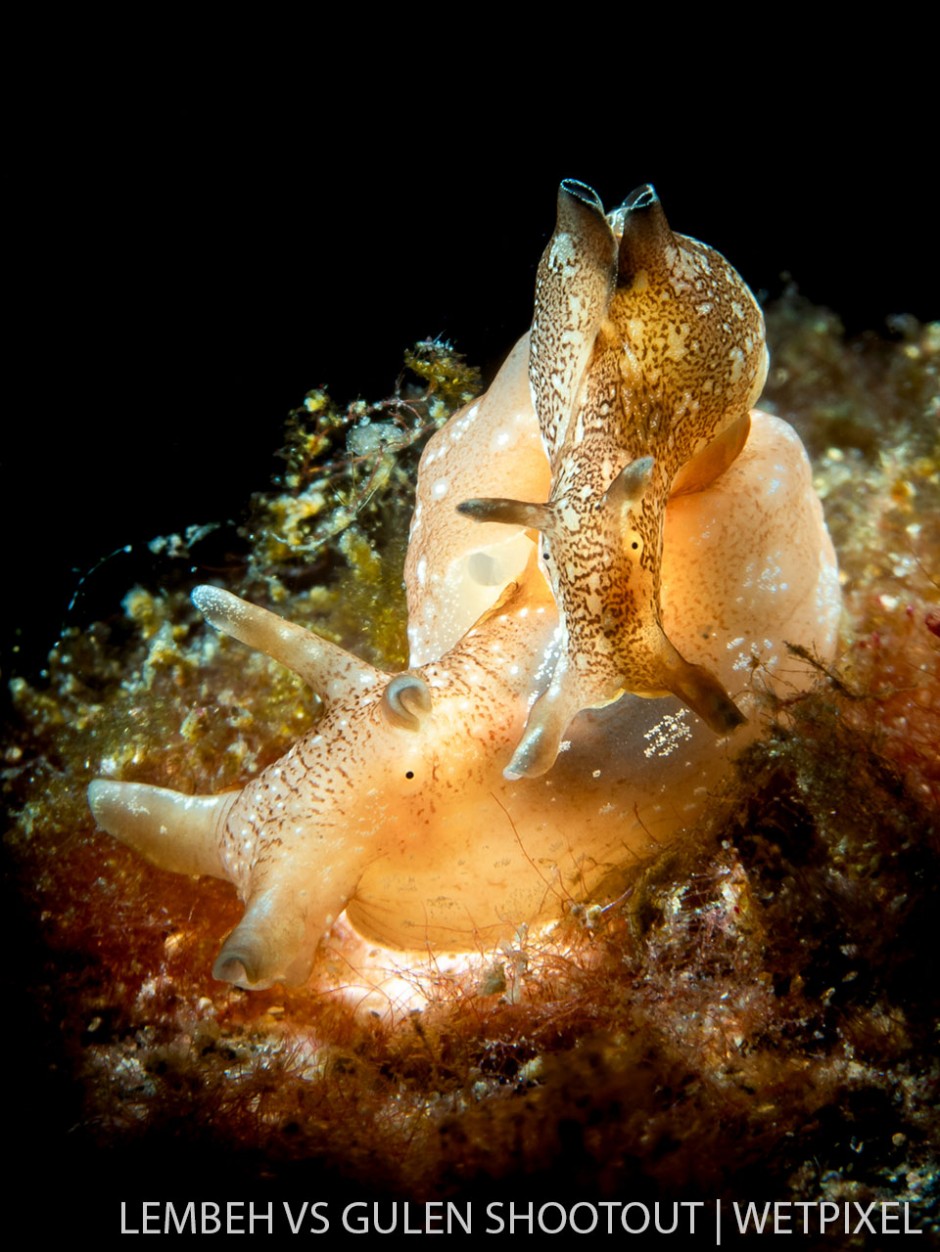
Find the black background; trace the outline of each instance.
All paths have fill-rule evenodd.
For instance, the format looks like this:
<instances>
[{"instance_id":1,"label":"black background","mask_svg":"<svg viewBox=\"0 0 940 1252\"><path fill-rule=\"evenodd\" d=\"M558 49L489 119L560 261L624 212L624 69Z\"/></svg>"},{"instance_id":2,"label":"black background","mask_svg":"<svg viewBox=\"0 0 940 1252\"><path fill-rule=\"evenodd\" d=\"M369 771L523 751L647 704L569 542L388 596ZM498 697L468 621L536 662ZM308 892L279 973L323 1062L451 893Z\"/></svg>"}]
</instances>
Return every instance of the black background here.
<instances>
[{"instance_id":1,"label":"black background","mask_svg":"<svg viewBox=\"0 0 940 1252\"><path fill-rule=\"evenodd\" d=\"M21 220L12 248L15 325L12 360L25 382L10 395L2 462L8 596L3 628L18 651L3 671L32 673L63 627L113 612L122 589L149 573L142 543L191 524L239 518L250 493L268 486L287 411L312 387L327 384L337 399L384 396L393 388L404 350L422 336L445 335L490 374L530 319L535 266L553 225L556 184L569 175L591 182L611 208L639 183L654 181L673 228L719 247L759 293L778 293L787 272L810 299L835 308L851 332L881 328L890 313L937 316L931 149L927 121L911 98L835 90L821 97L811 76L799 103L767 87L739 99L690 96L677 129L662 103L640 105L581 92L572 114L560 99L505 101L478 79L469 95L458 71L444 96L426 64L416 75L364 77L355 60L324 65L268 64L266 76L242 78L179 47L168 60L109 64L104 78L70 82L25 141L15 204ZM110 554L135 544L131 557Z\"/></svg>"}]
</instances>

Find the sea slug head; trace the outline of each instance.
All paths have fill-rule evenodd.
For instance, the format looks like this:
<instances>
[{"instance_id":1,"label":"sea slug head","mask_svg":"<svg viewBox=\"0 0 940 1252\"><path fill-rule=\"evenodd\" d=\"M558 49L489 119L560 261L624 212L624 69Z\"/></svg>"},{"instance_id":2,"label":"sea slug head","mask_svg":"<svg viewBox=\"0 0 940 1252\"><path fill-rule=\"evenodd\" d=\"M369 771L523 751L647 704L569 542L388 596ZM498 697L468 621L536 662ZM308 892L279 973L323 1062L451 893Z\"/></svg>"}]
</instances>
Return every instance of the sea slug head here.
<instances>
[{"instance_id":1,"label":"sea slug head","mask_svg":"<svg viewBox=\"0 0 940 1252\"><path fill-rule=\"evenodd\" d=\"M549 500L473 499L459 510L479 521L508 523L541 531L544 568L556 598L566 639L550 679L535 701L523 739L509 769L510 776L539 774L551 767L567 725L580 709L602 707L626 692L647 696L677 695L719 733L727 733L744 720L722 686L706 669L686 662L662 630L660 599L665 504L673 494L703 490L733 462L748 439L751 406L762 389L767 367L762 315L751 293L732 267L715 250L671 231L653 187L639 188L608 218L594 190L570 179L559 188L557 225L538 269L529 369L531 394L552 472Z\"/></svg>"},{"instance_id":2,"label":"sea slug head","mask_svg":"<svg viewBox=\"0 0 940 1252\"><path fill-rule=\"evenodd\" d=\"M768 365L762 311L742 278L716 249L671 231L654 187L647 185L635 190L610 218L618 240L616 288L608 309L622 382L622 406L630 415L632 433L627 439L664 449L662 474L669 494L700 489L716 478L738 454L747 437L749 414L764 386Z\"/></svg>"},{"instance_id":3,"label":"sea slug head","mask_svg":"<svg viewBox=\"0 0 940 1252\"><path fill-rule=\"evenodd\" d=\"M196 797L143 783L97 779L89 787L89 805L99 826L161 868L184 874L213 876L231 881L246 904L245 915L225 941L212 970L216 979L255 991L279 982L299 984L308 978L319 942L344 908L362 933L400 947L416 934L419 947L432 935L447 943L455 934L452 915L468 907L498 933L501 923L486 872L476 878L450 866L473 866L468 849L487 842L478 838L481 805L502 812L492 794L524 721L528 672L548 646L556 620L551 596L533 564L529 579L512 585L443 660L390 676L321 637L215 586L196 587L193 600L212 626L289 667L318 691L326 707L319 723L280 759L237 792ZM415 892L415 881L427 864L440 865L430 901ZM467 876L462 901L452 883ZM380 887L359 889L368 874ZM397 875L396 858L404 863L405 875Z\"/></svg>"}]
</instances>

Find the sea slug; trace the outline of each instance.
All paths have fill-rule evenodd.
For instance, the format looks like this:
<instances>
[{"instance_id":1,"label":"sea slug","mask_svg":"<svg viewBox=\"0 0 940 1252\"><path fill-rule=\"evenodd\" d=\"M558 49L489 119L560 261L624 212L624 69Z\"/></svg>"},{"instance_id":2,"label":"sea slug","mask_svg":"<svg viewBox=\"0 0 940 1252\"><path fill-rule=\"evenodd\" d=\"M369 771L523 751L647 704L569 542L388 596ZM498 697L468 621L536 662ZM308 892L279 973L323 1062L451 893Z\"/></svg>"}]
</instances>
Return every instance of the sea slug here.
<instances>
[{"instance_id":1,"label":"sea slug","mask_svg":"<svg viewBox=\"0 0 940 1252\"><path fill-rule=\"evenodd\" d=\"M767 369L760 313L742 281L716 252L669 232L652 188L642 188L608 219L591 189L566 181L559 192L559 222L539 269L534 326L512 352L487 393L453 416L422 455L406 570L411 656L404 674L386 674L321 638L217 587L197 587L193 599L213 626L289 665L316 689L327 706L318 725L240 792L191 797L149 785L99 779L90 785L89 802L99 825L165 869L229 879L247 905L243 919L223 943L213 974L247 989L307 979L321 938L343 910L364 936L404 949L478 949L605 890L625 865L644 859L698 817L734 753L761 730L761 695L768 686L790 692L808 687L813 671L786 644L826 657L833 653L840 602L835 561L801 443L785 422L750 410Z\"/></svg>"},{"instance_id":2,"label":"sea slug","mask_svg":"<svg viewBox=\"0 0 940 1252\"><path fill-rule=\"evenodd\" d=\"M688 663L662 629L660 605L662 548L666 504L671 495L704 489L736 458L748 436L750 410L762 390L768 368L761 311L740 276L711 248L671 232L653 187L640 187L608 221L593 189L569 179L559 189L557 226L539 265L529 357L531 392L551 470L551 489L547 502L476 498L459 506L470 517L535 528L543 534L544 567L561 614L562 635L551 679L539 694L508 772L511 777L540 774L551 767L568 724L580 709L604 706L627 692L651 697L673 692L719 733L732 730L744 719L723 688L706 668Z\"/></svg>"}]
</instances>

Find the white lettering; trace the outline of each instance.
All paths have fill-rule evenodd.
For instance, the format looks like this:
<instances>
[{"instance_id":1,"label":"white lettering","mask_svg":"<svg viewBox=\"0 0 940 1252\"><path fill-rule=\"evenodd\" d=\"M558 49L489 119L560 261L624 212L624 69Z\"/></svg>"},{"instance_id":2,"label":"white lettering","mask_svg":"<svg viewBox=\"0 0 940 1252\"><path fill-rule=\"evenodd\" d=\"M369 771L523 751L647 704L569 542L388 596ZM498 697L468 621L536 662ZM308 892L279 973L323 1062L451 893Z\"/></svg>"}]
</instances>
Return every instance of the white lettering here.
<instances>
[{"instance_id":1,"label":"white lettering","mask_svg":"<svg viewBox=\"0 0 940 1252\"><path fill-rule=\"evenodd\" d=\"M630 1234L636 1234L645 1232L648 1228L650 1221L650 1214L645 1204L638 1202L630 1202L625 1205L624 1210L621 1216L621 1223L624 1230ZM636 1208L640 1209L643 1214L643 1224L637 1227L630 1225L628 1219L628 1214L630 1210Z\"/></svg>"},{"instance_id":2,"label":"white lettering","mask_svg":"<svg viewBox=\"0 0 940 1252\"><path fill-rule=\"evenodd\" d=\"M822 1201L819 1206L820 1232L825 1235L827 1225L832 1224L838 1220L839 1212L839 1207L837 1203L832 1201Z\"/></svg>"},{"instance_id":3,"label":"white lettering","mask_svg":"<svg viewBox=\"0 0 940 1252\"><path fill-rule=\"evenodd\" d=\"M141 1233L139 1229L132 1229L127 1226L126 1221L127 1217L126 1210L126 1202L121 1202L121 1234L137 1234Z\"/></svg>"},{"instance_id":4,"label":"white lettering","mask_svg":"<svg viewBox=\"0 0 940 1252\"><path fill-rule=\"evenodd\" d=\"M558 1202L550 1201L541 1206L538 1212L538 1220L539 1228L545 1233L554 1234L558 1233L565 1228L567 1217L565 1207ZM554 1227L545 1225L543 1214L547 1208L558 1210L560 1214L560 1221L558 1225Z\"/></svg>"},{"instance_id":5,"label":"white lettering","mask_svg":"<svg viewBox=\"0 0 940 1252\"><path fill-rule=\"evenodd\" d=\"M617 1223L628 1234L643 1234L653 1225L659 1234L672 1234L679 1229L684 1208L689 1233L695 1234L696 1210L705 1208L705 1201L687 1201L668 1204L657 1202L651 1206L641 1202L597 1201L578 1201L569 1208L557 1201L547 1201L536 1209L533 1203L508 1202L508 1214L505 1201L493 1201L486 1205L487 1224L484 1234L514 1233L519 1228L532 1235L537 1227L542 1233L557 1234L567 1228L578 1234L592 1233L599 1229L610 1235L616 1233ZM468 1209L465 1231L470 1232ZM739 1218L746 1226L748 1218Z\"/></svg>"},{"instance_id":6,"label":"white lettering","mask_svg":"<svg viewBox=\"0 0 940 1252\"><path fill-rule=\"evenodd\" d=\"M419 1234L424 1233L424 1226L412 1227L410 1223L410 1203L406 1201L404 1204L404 1223L402 1233L407 1234ZM393 1202L392 1207L392 1225L389 1232L382 1231L378 1223L378 1214L379 1208L378 1204L374 1204L374 1218L376 1230L382 1233L389 1233L397 1228L398 1206L398 1202Z\"/></svg>"},{"instance_id":7,"label":"white lettering","mask_svg":"<svg viewBox=\"0 0 940 1252\"><path fill-rule=\"evenodd\" d=\"M283 1205L292 1234L297 1235L301 1229L301 1225L309 1207L311 1220L319 1225L310 1225L309 1233L318 1234L326 1233L329 1229L329 1219L325 1212L320 1214L319 1209L327 1209L327 1202L314 1202L312 1205L305 1201L302 1206L297 1217L295 1219L289 1201L282 1201Z\"/></svg>"},{"instance_id":8,"label":"white lettering","mask_svg":"<svg viewBox=\"0 0 940 1252\"><path fill-rule=\"evenodd\" d=\"M769 1202L765 1203L762 1214L758 1212L758 1206L752 1202L748 1203L742 1215L741 1206L735 1201L732 1206L734 1211L739 1233L745 1234L753 1221L755 1231L761 1235L771 1211L771 1206Z\"/></svg>"},{"instance_id":9,"label":"white lettering","mask_svg":"<svg viewBox=\"0 0 940 1252\"><path fill-rule=\"evenodd\" d=\"M704 1208L706 1202L702 1201L697 1201L693 1202L681 1202L680 1207L689 1209L689 1234L695 1234L695 1210L699 1208Z\"/></svg>"},{"instance_id":10,"label":"white lettering","mask_svg":"<svg viewBox=\"0 0 940 1252\"><path fill-rule=\"evenodd\" d=\"M245 1202L229 1202L228 1207L227 1218L226 1233L231 1234L242 1234L246 1233L243 1229L233 1225L233 1221L236 1222L243 1221L244 1217L241 1212L233 1214L232 1209L242 1209Z\"/></svg>"},{"instance_id":11,"label":"white lettering","mask_svg":"<svg viewBox=\"0 0 940 1252\"><path fill-rule=\"evenodd\" d=\"M616 1207L620 1207L620 1202L600 1201L598 1207L607 1210L607 1235L613 1234L613 1217L612 1210Z\"/></svg>"},{"instance_id":12,"label":"white lettering","mask_svg":"<svg viewBox=\"0 0 940 1252\"><path fill-rule=\"evenodd\" d=\"M510 1211L509 1226L511 1234L515 1233L516 1224L524 1222L528 1224L528 1233L532 1235L534 1227L534 1207L531 1201L528 1205L528 1209L526 1214L520 1213L517 1215L515 1202L510 1202Z\"/></svg>"},{"instance_id":13,"label":"white lettering","mask_svg":"<svg viewBox=\"0 0 940 1252\"><path fill-rule=\"evenodd\" d=\"M249 1205L249 1231L253 1234L255 1230L255 1223L265 1223L267 1226L267 1234L273 1234L273 1201L267 1204L265 1213L260 1211L256 1212L254 1200Z\"/></svg>"},{"instance_id":14,"label":"white lettering","mask_svg":"<svg viewBox=\"0 0 940 1252\"><path fill-rule=\"evenodd\" d=\"M660 1219L661 1215L660 1210L660 1202L654 1203L654 1220L655 1228L658 1233L665 1234L673 1233L678 1229L679 1218L678 1205L673 1202L672 1209L673 1223L668 1228L661 1224ZM692 1216L694 1224L694 1213Z\"/></svg>"},{"instance_id":15,"label":"white lettering","mask_svg":"<svg viewBox=\"0 0 940 1252\"><path fill-rule=\"evenodd\" d=\"M809 1223L809 1210L817 1206L815 1202L807 1201L793 1201L794 1207L799 1208L803 1210L802 1217L803 1221L802 1228L802 1233L807 1234L812 1233Z\"/></svg>"},{"instance_id":16,"label":"white lettering","mask_svg":"<svg viewBox=\"0 0 940 1252\"><path fill-rule=\"evenodd\" d=\"M425 1204L425 1232L429 1234L445 1233L434 1223L440 1223L443 1218L443 1213L439 1213L435 1211L443 1206L443 1201L430 1201Z\"/></svg>"},{"instance_id":17,"label":"white lettering","mask_svg":"<svg viewBox=\"0 0 940 1252\"><path fill-rule=\"evenodd\" d=\"M142 1206L143 1212L143 1222L142 1233L147 1234L155 1234L160 1233L159 1226L159 1217L157 1213L150 1216L149 1210L158 1210L160 1207L160 1202L144 1202Z\"/></svg>"},{"instance_id":18,"label":"white lettering","mask_svg":"<svg viewBox=\"0 0 940 1252\"><path fill-rule=\"evenodd\" d=\"M470 1202L467 1202L465 1214L461 1214L456 1203L448 1201L447 1204L447 1233L451 1234L454 1228L454 1223L460 1225L465 1234L471 1234L471 1228L472 1210Z\"/></svg>"},{"instance_id":19,"label":"white lettering","mask_svg":"<svg viewBox=\"0 0 940 1252\"><path fill-rule=\"evenodd\" d=\"M124 1201L120 1201L120 1230L121 1234L139 1234L141 1231L132 1231L128 1225L128 1204Z\"/></svg>"},{"instance_id":20,"label":"white lettering","mask_svg":"<svg viewBox=\"0 0 940 1252\"><path fill-rule=\"evenodd\" d=\"M308 1208L308 1202L304 1201L299 1215L295 1222L289 1201L283 1201L283 1205L292 1234L296 1235L300 1232L301 1224Z\"/></svg>"},{"instance_id":21,"label":"white lettering","mask_svg":"<svg viewBox=\"0 0 940 1252\"><path fill-rule=\"evenodd\" d=\"M855 1209L860 1213L859 1223L856 1227L854 1233L859 1233L863 1225L871 1233L876 1233L874 1228L868 1220L868 1216L876 1206L876 1202L872 1202L864 1211L858 1202L853 1202Z\"/></svg>"},{"instance_id":22,"label":"white lettering","mask_svg":"<svg viewBox=\"0 0 940 1252\"><path fill-rule=\"evenodd\" d=\"M502 1202L491 1202L487 1204L486 1213L487 1218L494 1222L498 1223L495 1227L487 1226L484 1232L488 1234L494 1233L498 1234L503 1232L505 1224L500 1214L502 1207ZM122 1213L122 1223L123 1221L123 1211Z\"/></svg>"},{"instance_id":23,"label":"white lettering","mask_svg":"<svg viewBox=\"0 0 940 1252\"><path fill-rule=\"evenodd\" d=\"M588 1202L576 1202L568 1214L568 1219L572 1229L577 1233L582 1234L590 1233L596 1228L598 1221L598 1215L594 1206ZM586 1226L579 1226L576 1220L575 1215L580 1208L587 1209L590 1215L591 1224Z\"/></svg>"},{"instance_id":24,"label":"white lettering","mask_svg":"<svg viewBox=\"0 0 940 1252\"><path fill-rule=\"evenodd\" d=\"M362 1209L367 1209L366 1202L353 1202L344 1207L342 1218L344 1228L349 1232L354 1234L363 1233L367 1233L369 1225L367 1214L360 1215L356 1214L355 1218L357 1225L351 1225L349 1223L353 1210Z\"/></svg>"},{"instance_id":25,"label":"white lettering","mask_svg":"<svg viewBox=\"0 0 940 1252\"><path fill-rule=\"evenodd\" d=\"M195 1203L191 1201L186 1205L181 1218L178 1217L172 1202L167 1202L164 1226L164 1233L169 1233L171 1222L175 1225L177 1233L183 1233L184 1226L188 1224L191 1228L191 1233L197 1233L195 1221Z\"/></svg>"},{"instance_id":26,"label":"white lettering","mask_svg":"<svg viewBox=\"0 0 940 1252\"><path fill-rule=\"evenodd\" d=\"M790 1207L790 1203L785 1201L774 1202L773 1209L773 1226L774 1234L791 1234L794 1232L788 1227L791 1220Z\"/></svg>"}]
</instances>

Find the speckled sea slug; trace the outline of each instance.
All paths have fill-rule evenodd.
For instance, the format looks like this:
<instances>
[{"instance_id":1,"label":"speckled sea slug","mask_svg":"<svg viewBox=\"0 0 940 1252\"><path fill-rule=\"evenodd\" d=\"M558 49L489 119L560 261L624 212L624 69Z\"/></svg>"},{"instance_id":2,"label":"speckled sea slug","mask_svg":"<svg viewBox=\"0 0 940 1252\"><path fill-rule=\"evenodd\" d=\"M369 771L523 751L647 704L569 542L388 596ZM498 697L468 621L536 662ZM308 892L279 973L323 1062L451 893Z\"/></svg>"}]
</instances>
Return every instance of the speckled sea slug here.
<instances>
[{"instance_id":1,"label":"speckled sea slug","mask_svg":"<svg viewBox=\"0 0 940 1252\"><path fill-rule=\"evenodd\" d=\"M411 665L395 676L217 587L197 587L194 601L214 626L291 667L323 697L326 712L316 727L241 791L193 797L143 784L96 779L88 794L98 824L161 867L231 880L246 905L243 919L223 943L213 974L247 989L307 979L322 937L342 911L366 938L404 949L477 950L559 912L564 902L599 897L625 864L646 858L695 820L734 754L760 731L763 690L798 691L812 682L812 670L785 645L832 656L840 605L836 565L801 443L786 423L751 409L767 373L761 314L743 281L717 252L670 231L652 187L643 187L608 217L590 187L566 181L559 191L558 224L539 267L534 320L485 395L460 411L430 440L421 461L406 569Z\"/></svg>"}]
</instances>

